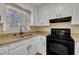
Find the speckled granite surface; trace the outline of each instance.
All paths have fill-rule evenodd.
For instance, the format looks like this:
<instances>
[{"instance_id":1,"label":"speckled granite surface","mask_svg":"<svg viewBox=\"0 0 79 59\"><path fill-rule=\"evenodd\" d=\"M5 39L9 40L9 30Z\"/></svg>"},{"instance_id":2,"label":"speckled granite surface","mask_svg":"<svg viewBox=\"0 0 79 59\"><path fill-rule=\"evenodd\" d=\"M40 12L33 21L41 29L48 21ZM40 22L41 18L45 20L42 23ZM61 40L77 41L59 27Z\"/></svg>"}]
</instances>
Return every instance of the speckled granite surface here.
<instances>
[{"instance_id":1,"label":"speckled granite surface","mask_svg":"<svg viewBox=\"0 0 79 59\"><path fill-rule=\"evenodd\" d=\"M35 36L40 36L38 35L44 36L48 35L48 32L44 31L36 31L34 32L25 32L21 35L18 34L20 33L10 33L4 34L0 34L0 45L9 43L21 40L23 40L23 38L27 38L27 39L31 38ZM72 38L76 41L74 42L79 42L79 33L72 33L71 37L72 35Z\"/></svg>"},{"instance_id":2,"label":"speckled granite surface","mask_svg":"<svg viewBox=\"0 0 79 59\"><path fill-rule=\"evenodd\" d=\"M0 37L0 45L9 43L21 40L23 40L23 38L27 38L27 39L31 38L35 36L41 35L42 36L46 36L47 34L47 32L43 31L44 32L40 31L35 31L37 32L25 32L24 34L20 35L18 34L20 33L15 33L11 34L13 33L9 34L11 33L7 34L1 34Z\"/></svg>"},{"instance_id":3,"label":"speckled granite surface","mask_svg":"<svg viewBox=\"0 0 79 59\"><path fill-rule=\"evenodd\" d=\"M72 33L71 35L75 42L79 42L79 33Z\"/></svg>"}]
</instances>

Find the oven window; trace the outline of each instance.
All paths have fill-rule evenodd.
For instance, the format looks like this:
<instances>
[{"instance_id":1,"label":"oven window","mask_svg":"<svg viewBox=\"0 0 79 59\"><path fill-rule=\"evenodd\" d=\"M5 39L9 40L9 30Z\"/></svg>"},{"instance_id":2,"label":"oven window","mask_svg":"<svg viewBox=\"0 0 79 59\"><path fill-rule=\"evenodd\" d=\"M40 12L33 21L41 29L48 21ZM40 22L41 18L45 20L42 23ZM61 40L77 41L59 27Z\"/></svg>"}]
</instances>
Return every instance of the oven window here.
<instances>
[{"instance_id":1,"label":"oven window","mask_svg":"<svg viewBox=\"0 0 79 59\"><path fill-rule=\"evenodd\" d=\"M60 44L54 43L50 43L49 48L50 51L57 54L62 55L67 55L68 53L68 48L65 46Z\"/></svg>"}]
</instances>

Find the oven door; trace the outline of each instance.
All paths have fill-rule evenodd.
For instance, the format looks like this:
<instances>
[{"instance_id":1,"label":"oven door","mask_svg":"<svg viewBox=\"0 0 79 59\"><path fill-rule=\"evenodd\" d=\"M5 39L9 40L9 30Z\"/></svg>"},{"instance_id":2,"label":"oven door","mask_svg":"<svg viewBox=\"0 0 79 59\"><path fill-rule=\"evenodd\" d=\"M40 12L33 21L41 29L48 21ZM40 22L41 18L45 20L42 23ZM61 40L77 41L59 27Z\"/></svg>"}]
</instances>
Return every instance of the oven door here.
<instances>
[{"instance_id":1,"label":"oven door","mask_svg":"<svg viewBox=\"0 0 79 59\"><path fill-rule=\"evenodd\" d=\"M47 55L70 55L68 54L72 55L73 53L73 45L68 42L67 42L60 40L61 41L54 40L49 40L51 39L47 40Z\"/></svg>"}]
</instances>

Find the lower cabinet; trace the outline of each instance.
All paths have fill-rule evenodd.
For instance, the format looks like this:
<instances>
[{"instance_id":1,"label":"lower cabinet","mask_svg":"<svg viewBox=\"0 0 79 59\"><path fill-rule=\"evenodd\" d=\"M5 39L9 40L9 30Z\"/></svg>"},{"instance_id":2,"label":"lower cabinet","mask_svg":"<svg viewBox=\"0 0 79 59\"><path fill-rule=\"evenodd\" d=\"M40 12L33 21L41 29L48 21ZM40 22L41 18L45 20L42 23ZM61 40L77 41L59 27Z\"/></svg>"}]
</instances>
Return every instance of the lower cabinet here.
<instances>
[{"instance_id":1,"label":"lower cabinet","mask_svg":"<svg viewBox=\"0 0 79 59\"><path fill-rule=\"evenodd\" d=\"M37 37L33 37L27 40L27 38L23 38L23 40L11 43L7 45L0 46L0 55L34 55L38 52L43 55L47 54L46 53L46 37L38 36Z\"/></svg>"},{"instance_id":2,"label":"lower cabinet","mask_svg":"<svg viewBox=\"0 0 79 59\"><path fill-rule=\"evenodd\" d=\"M46 37L44 36L36 36L38 37L33 37L27 40L27 38L24 38L24 40L12 43L11 43L7 45L1 45L0 48L0 55L34 55L38 52L43 55L46 55ZM75 55L79 55L79 42L75 42Z\"/></svg>"},{"instance_id":3,"label":"lower cabinet","mask_svg":"<svg viewBox=\"0 0 79 59\"><path fill-rule=\"evenodd\" d=\"M31 40L28 45L27 47L28 53L28 55L34 55L38 52L43 55L46 55L46 37L42 36L36 36L38 37L31 38Z\"/></svg>"},{"instance_id":4,"label":"lower cabinet","mask_svg":"<svg viewBox=\"0 0 79 59\"><path fill-rule=\"evenodd\" d=\"M38 43L38 49L39 53L43 54L41 55L46 55L46 37L39 37L39 42L38 40L39 45Z\"/></svg>"},{"instance_id":5,"label":"lower cabinet","mask_svg":"<svg viewBox=\"0 0 79 59\"><path fill-rule=\"evenodd\" d=\"M75 55L79 55L79 42L76 42L75 45Z\"/></svg>"},{"instance_id":6,"label":"lower cabinet","mask_svg":"<svg viewBox=\"0 0 79 59\"><path fill-rule=\"evenodd\" d=\"M28 54L27 47L28 46L24 45L19 47L18 47L12 50L10 50L10 55L27 55Z\"/></svg>"},{"instance_id":7,"label":"lower cabinet","mask_svg":"<svg viewBox=\"0 0 79 59\"><path fill-rule=\"evenodd\" d=\"M23 41L13 43L9 45L10 53L10 55L35 55L37 53L38 49L37 50L38 46L38 39L37 41L36 37L33 37L27 40L28 39L24 39L24 41L22 40ZM23 44L22 45L22 43L23 43Z\"/></svg>"},{"instance_id":8,"label":"lower cabinet","mask_svg":"<svg viewBox=\"0 0 79 59\"><path fill-rule=\"evenodd\" d=\"M35 41L30 44L30 48L28 52L29 52L30 55L35 55L38 51L38 47L37 49L38 45L37 41Z\"/></svg>"},{"instance_id":9,"label":"lower cabinet","mask_svg":"<svg viewBox=\"0 0 79 59\"><path fill-rule=\"evenodd\" d=\"M4 45L0 46L0 55L8 55L9 53L8 45Z\"/></svg>"}]
</instances>

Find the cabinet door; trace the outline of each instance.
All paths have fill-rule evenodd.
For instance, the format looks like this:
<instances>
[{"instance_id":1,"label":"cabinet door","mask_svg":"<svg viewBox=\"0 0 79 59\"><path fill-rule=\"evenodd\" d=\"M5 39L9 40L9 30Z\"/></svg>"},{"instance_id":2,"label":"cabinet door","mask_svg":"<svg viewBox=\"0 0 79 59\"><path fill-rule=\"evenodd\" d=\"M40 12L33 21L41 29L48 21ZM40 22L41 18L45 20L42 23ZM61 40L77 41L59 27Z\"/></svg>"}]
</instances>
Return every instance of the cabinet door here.
<instances>
[{"instance_id":1,"label":"cabinet door","mask_svg":"<svg viewBox=\"0 0 79 59\"><path fill-rule=\"evenodd\" d=\"M11 43L10 45L9 43L9 48L10 50L15 49L18 47L20 47L26 44L27 44L27 42L26 38L22 38L23 40Z\"/></svg>"},{"instance_id":2,"label":"cabinet door","mask_svg":"<svg viewBox=\"0 0 79 59\"><path fill-rule=\"evenodd\" d=\"M35 8L35 13L34 18L35 16L34 21L35 26L39 26L40 24L39 16L38 7Z\"/></svg>"},{"instance_id":3,"label":"cabinet door","mask_svg":"<svg viewBox=\"0 0 79 59\"><path fill-rule=\"evenodd\" d=\"M72 10L73 12L72 8L72 4L68 3L60 3L58 9L58 13L60 18L63 17L73 16L72 15Z\"/></svg>"},{"instance_id":4,"label":"cabinet door","mask_svg":"<svg viewBox=\"0 0 79 59\"><path fill-rule=\"evenodd\" d=\"M38 13L39 17L38 15L39 21L38 19L39 26L48 26L49 24L49 16L50 12L48 11L50 11L49 7L51 7L47 4L48 5L40 6L38 9Z\"/></svg>"},{"instance_id":5,"label":"cabinet door","mask_svg":"<svg viewBox=\"0 0 79 59\"><path fill-rule=\"evenodd\" d=\"M46 38L44 37L40 37L39 40L39 46L38 44L39 48L38 46L39 53L44 54L42 55L46 55Z\"/></svg>"},{"instance_id":6,"label":"cabinet door","mask_svg":"<svg viewBox=\"0 0 79 59\"><path fill-rule=\"evenodd\" d=\"M9 53L8 45L2 45L4 46L0 46L0 55L7 54Z\"/></svg>"},{"instance_id":7,"label":"cabinet door","mask_svg":"<svg viewBox=\"0 0 79 59\"><path fill-rule=\"evenodd\" d=\"M27 47L28 53L30 55L35 55L37 53L38 49L38 42L36 38L34 37L35 38L31 38L31 40Z\"/></svg>"},{"instance_id":8,"label":"cabinet door","mask_svg":"<svg viewBox=\"0 0 79 59\"><path fill-rule=\"evenodd\" d=\"M45 20L54 19L59 17L59 15L58 15L60 11L59 10L59 4L57 3L53 4L47 4L39 8L39 13L40 17L39 15L40 20L44 20L45 22Z\"/></svg>"},{"instance_id":9,"label":"cabinet door","mask_svg":"<svg viewBox=\"0 0 79 59\"><path fill-rule=\"evenodd\" d=\"M79 42L76 42L75 45L75 55L79 55Z\"/></svg>"},{"instance_id":10,"label":"cabinet door","mask_svg":"<svg viewBox=\"0 0 79 59\"><path fill-rule=\"evenodd\" d=\"M61 11L59 7L60 7L60 4L58 3L54 3L56 4L50 4L49 7L49 19L53 19L60 18L61 14L60 15Z\"/></svg>"},{"instance_id":11,"label":"cabinet door","mask_svg":"<svg viewBox=\"0 0 79 59\"><path fill-rule=\"evenodd\" d=\"M16 49L10 50L10 55L27 55L28 54L27 50L27 46L25 45L26 46L17 47Z\"/></svg>"},{"instance_id":12,"label":"cabinet door","mask_svg":"<svg viewBox=\"0 0 79 59\"><path fill-rule=\"evenodd\" d=\"M35 18L34 13L34 9L33 9L30 16L30 26L33 26L34 24L34 16Z\"/></svg>"},{"instance_id":13,"label":"cabinet door","mask_svg":"<svg viewBox=\"0 0 79 59\"><path fill-rule=\"evenodd\" d=\"M75 25L79 24L79 4L73 4L73 11L72 22L72 23L70 24Z\"/></svg>"}]
</instances>

